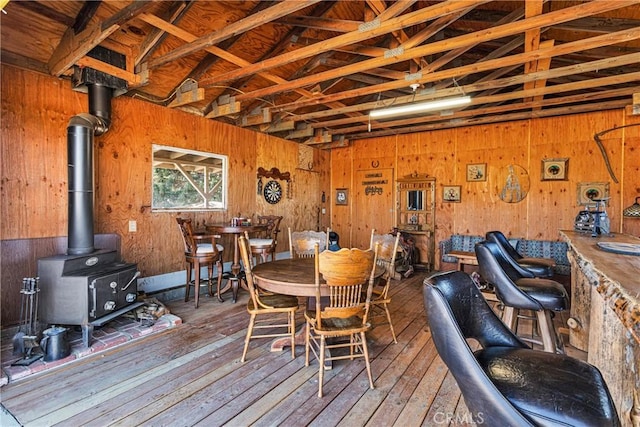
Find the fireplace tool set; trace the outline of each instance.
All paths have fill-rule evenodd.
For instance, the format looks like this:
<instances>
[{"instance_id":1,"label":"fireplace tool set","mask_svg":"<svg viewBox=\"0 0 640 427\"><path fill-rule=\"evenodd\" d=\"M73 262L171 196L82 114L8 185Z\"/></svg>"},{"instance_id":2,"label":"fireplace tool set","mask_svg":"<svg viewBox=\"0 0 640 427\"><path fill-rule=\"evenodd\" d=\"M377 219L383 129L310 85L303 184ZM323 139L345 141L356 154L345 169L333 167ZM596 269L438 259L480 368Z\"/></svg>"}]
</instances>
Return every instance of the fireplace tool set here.
<instances>
[{"instance_id":1,"label":"fireplace tool set","mask_svg":"<svg viewBox=\"0 0 640 427\"><path fill-rule=\"evenodd\" d=\"M38 311L38 294L40 290L38 286L39 278L23 278L23 285L21 290L20 321L19 329L13 338L13 345L14 355L20 355L23 357L12 364L14 365L28 365L43 357L43 353L39 345L38 338L38 323L37 319Z\"/></svg>"}]
</instances>

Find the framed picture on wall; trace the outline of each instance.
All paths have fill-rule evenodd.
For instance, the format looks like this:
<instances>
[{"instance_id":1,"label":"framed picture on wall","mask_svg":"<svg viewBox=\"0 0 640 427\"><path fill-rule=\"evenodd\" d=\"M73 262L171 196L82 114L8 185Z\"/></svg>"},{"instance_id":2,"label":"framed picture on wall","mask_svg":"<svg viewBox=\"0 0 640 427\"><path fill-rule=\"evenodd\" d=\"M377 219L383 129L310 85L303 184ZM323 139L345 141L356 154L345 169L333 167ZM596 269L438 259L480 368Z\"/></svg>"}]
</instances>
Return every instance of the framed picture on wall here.
<instances>
[{"instance_id":1,"label":"framed picture on wall","mask_svg":"<svg viewBox=\"0 0 640 427\"><path fill-rule=\"evenodd\" d=\"M466 171L467 176L466 180L469 182L480 181L486 181L486 167L487 167L486 163L481 163L479 164L468 164L467 167L467 173Z\"/></svg>"},{"instance_id":2,"label":"framed picture on wall","mask_svg":"<svg viewBox=\"0 0 640 427\"><path fill-rule=\"evenodd\" d=\"M542 171L541 180L545 181L548 180L567 180L568 158L558 158L554 159L542 159Z\"/></svg>"},{"instance_id":3,"label":"framed picture on wall","mask_svg":"<svg viewBox=\"0 0 640 427\"><path fill-rule=\"evenodd\" d=\"M461 200L461 186L457 185L458 186L444 186L443 189L443 200L446 202L460 202Z\"/></svg>"},{"instance_id":4,"label":"framed picture on wall","mask_svg":"<svg viewBox=\"0 0 640 427\"><path fill-rule=\"evenodd\" d=\"M336 197L335 201L336 205L348 205L348 189L344 188L340 188L336 189Z\"/></svg>"},{"instance_id":5,"label":"framed picture on wall","mask_svg":"<svg viewBox=\"0 0 640 427\"><path fill-rule=\"evenodd\" d=\"M577 201L579 205L595 205L595 200L605 199L609 198L609 182L583 182L577 184Z\"/></svg>"}]
</instances>

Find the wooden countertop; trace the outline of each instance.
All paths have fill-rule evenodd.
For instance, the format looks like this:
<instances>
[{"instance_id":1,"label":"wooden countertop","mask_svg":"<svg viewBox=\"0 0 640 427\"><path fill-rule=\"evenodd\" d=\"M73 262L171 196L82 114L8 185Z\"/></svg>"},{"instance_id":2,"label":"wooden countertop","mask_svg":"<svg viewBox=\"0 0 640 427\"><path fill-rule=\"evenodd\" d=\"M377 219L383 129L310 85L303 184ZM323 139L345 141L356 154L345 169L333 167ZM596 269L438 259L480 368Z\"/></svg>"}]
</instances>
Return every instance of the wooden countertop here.
<instances>
[{"instance_id":1,"label":"wooden countertop","mask_svg":"<svg viewBox=\"0 0 640 427\"><path fill-rule=\"evenodd\" d=\"M597 246L597 242L607 242L640 244L640 239L630 235L619 234L603 237L593 237L589 234L565 230L561 230L560 235L578 257L592 267L593 273L582 270L592 281L597 283L597 290L602 296L606 302L615 312L623 323L630 331L638 342L640 342L640 256L619 254L603 251ZM596 277L591 277L594 273L599 275L605 280L592 280Z\"/></svg>"}]
</instances>

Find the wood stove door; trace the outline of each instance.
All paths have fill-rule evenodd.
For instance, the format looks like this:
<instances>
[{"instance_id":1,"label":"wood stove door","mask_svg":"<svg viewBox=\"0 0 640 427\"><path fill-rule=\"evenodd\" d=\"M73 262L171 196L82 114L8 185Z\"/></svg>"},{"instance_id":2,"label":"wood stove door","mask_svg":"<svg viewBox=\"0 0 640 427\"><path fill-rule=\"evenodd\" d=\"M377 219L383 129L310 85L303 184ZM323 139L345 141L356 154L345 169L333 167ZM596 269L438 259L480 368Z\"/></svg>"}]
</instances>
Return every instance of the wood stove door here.
<instances>
[{"instance_id":1,"label":"wood stove door","mask_svg":"<svg viewBox=\"0 0 640 427\"><path fill-rule=\"evenodd\" d=\"M136 277L137 267L134 265L129 268L98 277L93 279L89 286L89 295L90 307L89 316L92 320L102 317L127 306L136 301L137 297L137 288Z\"/></svg>"}]
</instances>

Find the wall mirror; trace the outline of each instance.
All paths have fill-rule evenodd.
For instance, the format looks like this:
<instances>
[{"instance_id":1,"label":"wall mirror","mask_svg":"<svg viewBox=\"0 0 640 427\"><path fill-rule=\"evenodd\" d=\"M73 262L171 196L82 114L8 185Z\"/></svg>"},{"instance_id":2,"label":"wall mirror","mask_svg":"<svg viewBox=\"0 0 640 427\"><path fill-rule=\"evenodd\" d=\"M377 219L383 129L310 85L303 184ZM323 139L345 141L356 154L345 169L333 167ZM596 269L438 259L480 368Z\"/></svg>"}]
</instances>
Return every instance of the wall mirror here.
<instances>
[{"instance_id":1,"label":"wall mirror","mask_svg":"<svg viewBox=\"0 0 640 427\"><path fill-rule=\"evenodd\" d=\"M423 199L423 191L411 190L407 192L407 205L409 210L424 210Z\"/></svg>"},{"instance_id":2,"label":"wall mirror","mask_svg":"<svg viewBox=\"0 0 640 427\"><path fill-rule=\"evenodd\" d=\"M434 268L435 232L435 178L426 175L412 174L396 180L396 226L400 231L410 234L414 237L416 248L419 254L419 264L415 264L414 268L431 270Z\"/></svg>"}]
</instances>

